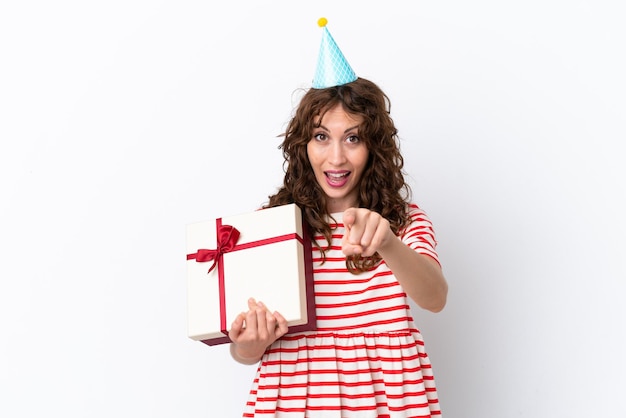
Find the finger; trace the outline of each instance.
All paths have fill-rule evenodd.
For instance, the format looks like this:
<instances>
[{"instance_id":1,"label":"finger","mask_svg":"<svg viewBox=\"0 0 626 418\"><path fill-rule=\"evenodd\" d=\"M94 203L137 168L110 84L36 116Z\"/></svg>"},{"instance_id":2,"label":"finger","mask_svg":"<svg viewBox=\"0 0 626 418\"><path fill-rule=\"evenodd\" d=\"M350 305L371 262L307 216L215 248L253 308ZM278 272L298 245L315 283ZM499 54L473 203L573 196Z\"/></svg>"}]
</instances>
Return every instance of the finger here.
<instances>
[{"instance_id":1,"label":"finger","mask_svg":"<svg viewBox=\"0 0 626 418\"><path fill-rule=\"evenodd\" d=\"M343 214L343 223L346 229L348 229L348 230L352 227L356 220L356 208L350 208L346 210L345 210Z\"/></svg>"},{"instance_id":2,"label":"finger","mask_svg":"<svg viewBox=\"0 0 626 418\"><path fill-rule=\"evenodd\" d=\"M271 313L269 311L265 311L266 317L266 327L268 334L268 336L273 336L275 332L275 330L277 326L277 320L275 316Z\"/></svg>"},{"instance_id":3,"label":"finger","mask_svg":"<svg viewBox=\"0 0 626 418\"><path fill-rule=\"evenodd\" d=\"M360 254L362 250L361 246L352 244L350 240L351 232L346 229L342 238L341 244L342 246L342 251L346 256Z\"/></svg>"},{"instance_id":4,"label":"finger","mask_svg":"<svg viewBox=\"0 0 626 418\"><path fill-rule=\"evenodd\" d=\"M269 310L266 305L262 302L261 301L257 301L257 307L262 309L266 311L268 311Z\"/></svg>"},{"instance_id":5,"label":"finger","mask_svg":"<svg viewBox=\"0 0 626 418\"><path fill-rule=\"evenodd\" d=\"M243 330L243 326L246 314L242 312L236 317L231 326L231 328L229 332L229 337L234 341L238 339L238 338L241 334Z\"/></svg>"},{"instance_id":6,"label":"finger","mask_svg":"<svg viewBox=\"0 0 626 418\"><path fill-rule=\"evenodd\" d=\"M363 249L360 245L351 243L350 241L351 231L346 230L342 239L342 252L347 256L361 254Z\"/></svg>"},{"instance_id":7,"label":"finger","mask_svg":"<svg viewBox=\"0 0 626 418\"><path fill-rule=\"evenodd\" d=\"M342 247L342 251L344 255L348 256L355 255L359 255L363 253L363 248L359 245L353 245L349 243L345 243Z\"/></svg>"},{"instance_id":8,"label":"finger","mask_svg":"<svg viewBox=\"0 0 626 418\"><path fill-rule=\"evenodd\" d=\"M264 340L268 338L266 311L263 307L257 307L256 312L255 310L256 316L255 314L256 320L256 329L259 339Z\"/></svg>"},{"instance_id":9,"label":"finger","mask_svg":"<svg viewBox=\"0 0 626 418\"><path fill-rule=\"evenodd\" d=\"M237 315L235 319L232 323L231 325L231 329L241 330L243 328L244 320L245 322L246 313L242 312Z\"/></svg>"},{"instance_id":10,"label":"finger","mask_svg":"<svg viewBox=\"0 0 626 418\"><path fill-rule=\"evenodd\" d=\"M288 327L286 319L278 312L274 312L273 316L276 320L276 326L274 331L276 338L280 338L288 332Z\"/></svg>"},{"instance_id":11,"label":"finger","mask_svg":"<svg viewBox=\"0 0 626 418\"><path fill-rule=\"evenodd\" d=\"M389 227L387 221L379 215L374 213L371 213L367 220L367 225L360 242L363 249L362 255L367 256L371 256L378 250Z\"/></svg>"},{"instance_id":12,"label":"finger","mask_svg":"<svg viewBox=\"0 0 626 418\"><path fill-rule=\"evenodd\" d=\"M346 228L347 238L348 242L352 245L362 245L363 236L368 226L368 211L364 209L356 210L355 208L354 213L354 220L349 230Z\"/></svg>"},{"instance_id":13,"label":"finger","mask_svg":"<svg viewBox=\"0 0 626 418\"><path fill-rule=\"evenodd\" d=\"M349 244L350 231L346 226L346 228L342 237L341 243L342 247L342 250L346 250L345 249Z\"/></svg>"},{"instance_id":14,"label":"finger","mask_svg":"<svg viewBox=\"0 0 626 418\"><path fill-rule=\"evenodd\" d=\"M374 238L376 234L379 221L380 217L375 214L371 212L368 215L363 217L362 226L361 236L359 242L360 245L365 249L371 245Z\"/></svg>"},{"instance_id":15,"label":"finger","mask_svg":"<svg viewBox=\"0 0 626 418\"><path fill-rule=\"evenodd\" d=\"M249 310L255 310L257 306L257 303L255 299L253 298L249 298L248 301L248 306Z\"/></svg>"},{"instance_id":16,"label":"finger","mask_svg":"<svg viewBox=\"0 0 626 418\"><path fill-rule=\"evenodd\" d=\"M390 227L389 221L379 216L376 226L375 232L363 254L365 256L370 256L380 250L383 245L391 239L396 237Z\"/></svg>"},{"instance_id":17,"label":"finger","mask_svg":"<svg viewBox=\"0 0 626 418\"><path fill-rule=\"evenodd\" d=\"M245 329L256 333L257 327L257 315L256 310L250 310L246 313L245 324Z\"/></svg>"}]
</instances>

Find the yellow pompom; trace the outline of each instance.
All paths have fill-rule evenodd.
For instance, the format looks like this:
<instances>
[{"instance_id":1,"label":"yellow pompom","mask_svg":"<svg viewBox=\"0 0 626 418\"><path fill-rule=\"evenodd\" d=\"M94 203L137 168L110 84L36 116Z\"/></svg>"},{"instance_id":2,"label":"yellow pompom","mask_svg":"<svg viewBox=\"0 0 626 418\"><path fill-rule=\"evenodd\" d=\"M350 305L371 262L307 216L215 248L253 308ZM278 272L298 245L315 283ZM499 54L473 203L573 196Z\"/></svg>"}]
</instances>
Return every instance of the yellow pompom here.
<instances>
[{"instance_id":1,"label":"yellow pompom","mask_svg":"<svg viewBox=\"0 0 626 418\"><path fill-rule=\"evenodd\" d=\"M317 20L319 21L317 22L319 27L325 27L328 22L326 18L323 17Z\"/></svg>"}]
</instances>

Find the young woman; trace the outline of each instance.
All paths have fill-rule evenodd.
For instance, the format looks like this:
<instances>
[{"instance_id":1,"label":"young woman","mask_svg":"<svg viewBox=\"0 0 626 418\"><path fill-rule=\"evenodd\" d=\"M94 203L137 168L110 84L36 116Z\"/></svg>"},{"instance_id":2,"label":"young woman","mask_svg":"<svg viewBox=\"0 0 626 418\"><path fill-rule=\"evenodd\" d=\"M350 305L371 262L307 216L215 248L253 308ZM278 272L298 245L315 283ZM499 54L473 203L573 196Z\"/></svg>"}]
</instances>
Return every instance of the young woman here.
<instances>
[{"instance_id":1,"label":"young woman","mask_svg":"<svg viewBox=\"0 0 626 418\"><path fill-rule=\"evenodd\" d=\"M269 200L267 207L297 203L314 236L313 251L315 297L318 330L288 335L285 319L277 312L270 312L261 301L250 299L248 309L235 320L230 331L232 357L243 364L260 364L243 417L429 417L441 414L430 362L420 333L413 321L407 297L420 307L436 313L446 304L447 285L435 251L436 242L431 223L422 210L410 200L410 190L403 176L403 161L387 95L376 85L362 77L338 86L310 89L303 97L285 133L282 145L286 170L283 186Z\"/></svg>"}]
</instances>

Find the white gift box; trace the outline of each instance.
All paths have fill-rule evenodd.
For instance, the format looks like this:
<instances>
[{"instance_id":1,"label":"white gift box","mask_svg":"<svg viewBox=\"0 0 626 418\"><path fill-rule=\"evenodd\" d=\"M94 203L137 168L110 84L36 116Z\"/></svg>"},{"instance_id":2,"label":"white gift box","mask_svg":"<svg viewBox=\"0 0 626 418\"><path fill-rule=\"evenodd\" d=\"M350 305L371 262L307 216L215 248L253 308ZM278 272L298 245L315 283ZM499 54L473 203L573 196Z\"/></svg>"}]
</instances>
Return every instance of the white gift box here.
<instances>
[{"instance_id":1,"label":"white gift box","mask_svg":"<svg viewBox=\"0 0 626 418\"><path fill-rule=\"evenodd\" d=\"M187 265L188 337L212 345L230 342L227 333L238 314L248 310L248 299L252 297L262 302L272 311L279 311L287 321L290 333L315 329L315 314L311 254L311 241L303 222L300 208L295 203L238 215L220 218L214 220L188 224L186 229Z\"/></svg>"}]
</instances>

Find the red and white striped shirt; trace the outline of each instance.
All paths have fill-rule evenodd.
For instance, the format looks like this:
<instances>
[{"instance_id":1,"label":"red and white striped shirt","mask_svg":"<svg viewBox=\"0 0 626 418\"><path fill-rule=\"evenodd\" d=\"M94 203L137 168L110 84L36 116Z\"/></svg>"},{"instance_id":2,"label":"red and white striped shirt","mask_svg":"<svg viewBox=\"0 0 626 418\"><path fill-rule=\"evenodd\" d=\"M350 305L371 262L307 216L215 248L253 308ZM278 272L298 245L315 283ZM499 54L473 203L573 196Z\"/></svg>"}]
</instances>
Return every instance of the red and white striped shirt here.
<instances>
[{"instance_id":1,"label":"red and white striped shirt","mask_svg":"<svg viewBox=\"0 0 626 418\"><path fill-rule=\"evenodd\" d=\"M271 345L262 357L243 417L326 418L365 417L440 417L440 409L430 362L420 333L413 322L406 294L384 261L373 270L353 276L347 269L341 243L344 231L341 214L335 214L331 247L326 252L326 259L323 264L319 248L313 248L313 264L317 325L317 331L286 335ZM413 250L437 259L436 241L431 222L418 206L410 205L411 222L399 235L400 239ZM327 243L321 235L315 238L322 245Z\"/></svg>"}]
</instances>

